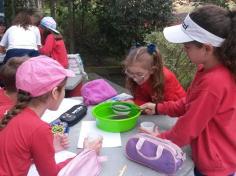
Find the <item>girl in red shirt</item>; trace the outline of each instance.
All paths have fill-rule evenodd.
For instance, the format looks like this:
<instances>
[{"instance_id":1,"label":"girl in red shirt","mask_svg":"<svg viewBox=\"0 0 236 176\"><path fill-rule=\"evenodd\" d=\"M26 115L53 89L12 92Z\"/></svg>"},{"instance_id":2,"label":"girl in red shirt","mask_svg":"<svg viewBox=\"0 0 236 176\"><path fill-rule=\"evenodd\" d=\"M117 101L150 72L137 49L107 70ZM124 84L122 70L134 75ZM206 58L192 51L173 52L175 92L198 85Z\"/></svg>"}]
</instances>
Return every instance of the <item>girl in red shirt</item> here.
<instances>
[{"instance_id":1,"label":"girl in red shirt","mask_svg":"<svg viewBox=\"0 0 236 176\"><path fill-rule=\"evenodd\" d=\"M236 26L236 11L232 11L213 5L209 5L198 8L187 16L181 25L164 28L164 35L167 40L174 43L183 43L184 49L190 60L198 66L198 70L192 83L188 90L186 98L175 102L169 102L159 103L157 107L151 103L144 104L142 107L148 114L154 114L156 110L160 114L167 114L171 116L179 116L180 118L171 130L158 134L153 134L163 138L168 139L180 146L190 144L192 151L192 158L195 164L194 172L196 176L226 176L233 175L236 170L236 135L235 131L236 117L236 64L235 60L236 56L236 40L235 36Z\"/></svg>"},{"instance_id":2,"label":"girl in red shirt","mask_svg":"<svg viewBox=\"0 0 236 176\"><path fill-rule=\"evenodd\" d=\"M55 163L54 156L55 152L53 144L53 136L50 125L40 119L44 112L48 109L56 111L65 95L65 86L67 77L71 77L75 75L72 71L65 69L57 62L51 58L44 56L38 56L27 60L18 67L16 74L16 87L18 91L16 104L6 113L0 114L1 118L0 123L0 175L27 175L33 160L39 174L40 175L56 176L62 167L63 167L72 159L70 159L58 164ZM92 143L85 140L85 148L96 150L98 152L101 147L101 140L97 140Z\"/></svg>"},{"instance_id":3,"label":"girl in red shirt","mask_svg":"<svg viewBox=\"0 0 236 176\"><path fill-rule=\"evenodd\" d=\"M30 58L28 57L14 57L9 60L1 67L0 72L0 76L1 80L4 85L4 87L2 88L0 88L0 114L2 114L4 113L12 107L16 103L17 99L17 92L16 85L16 80L15 78L17 69L22 63L28 59ZM62 149L68 148L69 142L68 136L66 135L54 135L54 140L56 141L58 140L61 146L55 146L55 150L58 151L60 151L58 149Z\"/></svg>"},{"instance_id":4,"label":"girl in red shirt","mask_svg":"<svg viewBox=\"0 0 236 176\"><path fill-rule=\"evenodd\" d=\"M156 48L155 44L150 44L146 47L140 47L132 49L131 50L128 55L124 61L125 72L126 76L126 86L134 97L133 101L139 105L149 102L157 103L160 102L172 100L175 101L185 96L185 92L173 72L164 66L160 52Z\"/></svg>"},{"instance_id":5,"label":"girl in red shirt","mask_svg":"<svg viewBox=\"0 0 236 176\"><path fill-rule=\"evenodd\" d=\"M64 41L62 36L56 28L57 25L55 21L52 17L45 17L41 20L40 25L42 33L41 34L43 35L42 38L45 38L45 42L41 44L43 45L42 46L39 50L40 54L49 56L50 57L56 60L65 68L69 67L68 66L68 61L67 52Z\"/></svg>"},{"instance_id":6,"label":"girl in red shirt","mask_svg":"<svg viewBox=\"0 0 236 176\"><path fill-rule=\"evenodd\" d=\"M15 84L15 76L17 68L25 61L29 58L27 57L13 57L2 66L0 70L0 78L2 82L4 87L3 86L0 90L0 106L10 106L10 107L14 105L16 101L17 97L17 92Z\"/></svg>"}]
</instances>

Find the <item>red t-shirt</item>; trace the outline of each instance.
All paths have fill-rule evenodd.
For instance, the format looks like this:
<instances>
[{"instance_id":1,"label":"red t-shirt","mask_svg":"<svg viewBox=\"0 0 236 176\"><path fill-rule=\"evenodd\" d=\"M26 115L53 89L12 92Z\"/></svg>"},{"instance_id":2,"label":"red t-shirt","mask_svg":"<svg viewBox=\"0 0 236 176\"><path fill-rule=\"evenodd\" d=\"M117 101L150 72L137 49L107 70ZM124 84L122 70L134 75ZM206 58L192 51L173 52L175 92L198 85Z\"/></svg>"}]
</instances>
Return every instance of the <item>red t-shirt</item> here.
<instances>
[{"instance_id":1,"label":"red t-shirt","mask_svg":"<svg viewBox=\"0 0 236 176\"><path fill-rule=\"evenodd\" d=\"M158 104L158 111L160 114L181 115L173 128L169 131L162 133L159 137L168 139L180 146L183 146L187 144L191 144L192 152L192 157L195 164L199 171L208 176L223 176L228 175L236 171L236 131L235 127L236 121L236 83L233 77L228 70L228 69L221 65L219 65L211 69L204 71L203 68L199 68L193 81L187 93L186 99L182 99L176 102L165 102L161 104Z\"/></svg>"},{"instance_id":2,"label":"red t-shirt","mask_svg":"<svg viewBox=\"0 0 236 176\"><path fill-rule=\"evenodd\" d=\"M35 112L28 108L26 108L19 114L11 119L5 128L0 131L0 175L23 176L27 175L30 165L34 162L38 171L39 175L56 176L59 171L69 160L62 163L56 164L54 158L55 153L53 143L53 135L51 131L50 127L47 123L42 121L38 115Z\"/></svg>"},{"instance_id":3,"label":"red t-shirt","mask_svg":"<svg viewBox=\"0 0 236 176\"><path fill-rule=\"evenodd\" d=\"M181 98L186 96L185 90L183 88L177 79L173 72L172 72L168 69L165 67L163 67L164 79L164 100L162 101L171 101L171 100L175 101ZM151 86L152 84L150 79L141 85L136 87L134 94L134 100L133 100L137 105L141 105L148 102L152 102L152 96L154 95L153 91L154 92Z\"/></svg>"},{"instance_id":4,"label":"red t-shirt","mask_svg":"<svg viewBox=\"0 0 236 176\"><path fill-rule=\"evenodd\" d=\"M0 88L0 106L13 105L13 101L6 95L4 89L2 88Z\"/></svg>"},{"instance_id":5,"label":"red t-shirt","mask_svg":"<svg viewBox=\"0 0 236 176\"><path fill-rule=\"evenodd\" d=\"M62 39L58 40L56 40L53 34L49 34L45 40L45 42L43 46L39 49L40 54L46 55L50 57L51 57L56 60L65 68L69 67L68 66L68 62L67 51L63 40Z\"/></svg>"},{"instance_id":6,"label":"red t-shirt","mask_svg":"<svg viewBox=\"0 0 236 176\"><path fill-rule=\"evenodd\" d=\"M4 113L12 107L14 103L5 93L4 89L2 88L0 88L0 119L1 119Z\"/></svg>"}]
</instances>

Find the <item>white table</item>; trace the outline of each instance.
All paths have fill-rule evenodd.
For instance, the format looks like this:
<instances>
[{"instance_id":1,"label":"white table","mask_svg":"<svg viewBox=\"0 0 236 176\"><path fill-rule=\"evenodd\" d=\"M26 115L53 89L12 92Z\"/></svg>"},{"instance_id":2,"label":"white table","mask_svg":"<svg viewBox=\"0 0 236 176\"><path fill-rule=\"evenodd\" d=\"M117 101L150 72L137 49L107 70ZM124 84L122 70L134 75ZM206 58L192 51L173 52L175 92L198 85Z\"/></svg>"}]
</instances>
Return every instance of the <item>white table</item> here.
<instances>
[{"instance_id":1,"label":"white table","mask_svg":"<svg viewBox=\"0 0 236 176\"><path fill-rule=\"evenodd\" d=\"M101 176L110 176L119 175L119 171L123 168L124 165L127 165L127 169L124 174L124 176L156 176L163 175L153 170L131 161L126 158L124 148L127 141L130 136L135 134L138 132L137 127L132 130L128 132L121 133L122 147L106 148L102 148L101 155L104 155L108 157L108 161L104 162L103 165ZM139 118L137 126L139 126L139 123L143 121L151 121L157 124L160 130L166 130L172 127L176 121L176 118L170 118L166 116L143 116L143 115ZM185 147L184 150L187 154L187 158L182 167L176 174L178 176L193 176L193 163L190 157L191 152L189 147ZM81 122L80 122L70 128L69 137L71 143L69 151L76 152L77 150L77 144L79 136L81 126ZM94 119L91 113L92 107L88 107L87 115L82 119L86 121L94 120Z\"/></svg>"},{"instance_id":2,"label":"white table","mask_svg":"<svg viewBox=\"0 0 236 176\"><path fill-rule=\"evenodd\" d=\"M152 121L158 125L160 131L166 130L171 128L175 123L177 119L175 118L171 118L167 116L147 116L141 115L138 121L136 128L128 132L121 133L122 147L106 148L102 148L101 155L104 155L108 157L108 161L103 163L102 168L101 176L118 176L121 169L127 164L127 168L123 176L159 176L163 175L151 169L131 161L126 158L124 148L127 141L130 136L135 134L139 131L137 128L142 121ZM176 174L176 176L194 176L193 171L194 166L190 156L191 151L189 146L182 149L186 152L187 158L182 167ZM69 151L73 152L77 152L77 145L79 137L81 125L81 121L80 122L70 128L69 137L71 143L70 146ZM117 91L119 93L129 93L128 90L112 82L107 80ZM91 105L88 109L87 115L81 120L84 121L93 121L95 120L92 115L91 111L93 111ZM90 79L97 79L101 78L99 75L92 73L87 75L89 75ZM81 100L80 96L77 98Z\"/></svg>"}]
</instances>

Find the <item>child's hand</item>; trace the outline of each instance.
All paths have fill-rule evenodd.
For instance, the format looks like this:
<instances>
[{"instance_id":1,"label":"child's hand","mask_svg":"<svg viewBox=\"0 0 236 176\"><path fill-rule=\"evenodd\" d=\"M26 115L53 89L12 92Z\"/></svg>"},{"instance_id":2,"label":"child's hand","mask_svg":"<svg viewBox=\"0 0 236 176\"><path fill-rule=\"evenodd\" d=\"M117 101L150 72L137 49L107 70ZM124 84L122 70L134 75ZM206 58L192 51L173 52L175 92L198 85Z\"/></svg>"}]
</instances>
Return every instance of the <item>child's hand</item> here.
<instances>
[{"instance_id":1,"label":"child's hand","mask_svg":"<svg viewBox=\"0 0 236 176\"><path fill-rule=\"evenodd\" d=\"M102 138L98 138L93 140L90 140L89 137L86 137L84 140L83 147L84 149L88 149L95 150L97 154L99 154L102 147L102 140L103 140Z\"/></svg>"},{"instance_id":2,"label":"child's hand","mask_svg":"<svg viewBox=\"0 0 236 176\"><path fill-rule=\"evenodd\" d=\"M69 141L68 134L63 134L59 137L61 137L61 141L60 142L62 147L65 149L69 148Z\"/></svg>"},{"instance_id":3,"label":"child's hand","mask_svg":"<svg viewBox=\"0 0 236 176\"><path fill-rule=\"evenodd\" d=\"M150 103L146 103L140 106L141 109L143 109L143 112L146 114L150 115L154 115L156 113L156 109L154 108L156 108L156 104L152 103L148 102Z\"/></svg>"},{"instance_id":4,"label":"child's hand","mask_svg":"<svg viewBox=\"0 0 236 176\"><path fill-rule=\"evenodd\" d=\"M55 152L58 152L63 150L69 147L69 139L67 134L54 134L54 142L53 140Z\"/></svg>"}]
</instances>

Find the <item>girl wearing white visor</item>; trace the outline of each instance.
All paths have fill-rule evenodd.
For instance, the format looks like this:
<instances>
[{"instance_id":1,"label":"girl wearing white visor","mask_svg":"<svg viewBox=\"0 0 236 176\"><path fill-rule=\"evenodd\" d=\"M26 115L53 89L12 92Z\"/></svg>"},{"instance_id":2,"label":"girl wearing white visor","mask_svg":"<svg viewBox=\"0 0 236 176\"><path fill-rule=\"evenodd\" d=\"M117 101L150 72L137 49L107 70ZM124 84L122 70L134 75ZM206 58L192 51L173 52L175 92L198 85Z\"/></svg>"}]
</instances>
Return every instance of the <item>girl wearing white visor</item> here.
<instances>
[{"instance_id":1,"label":"girl wearing white visor","mask_svg":"<svg viewBox=\"0 0 236 176\"><path fill-rule=\"evenodd\" d=\"M181 25L168 27L164 29L164 35L167 40L173 43L183 43L185 51L192 62L198 66L195 77L187 93L187 97L175 102L169 102L159 103L155 110L155 105L148 103L143 105L142 108L149 110L148 114L153 114L157 112L160 114L167 114L171 116L179 116L180 118L171 130L158 134L153 134L159 137L168 139L180 146L190 144L192 149L192 158L195 164L194 172L196 176L200 176L204 175L211 176L224 176L233 175L236 170L236 132L235 128L236 120L236 39L235 35L236 31L236 12L227 10L223 8L213 5L209 5L198 8L187 16Z\"/></svg>"}]
</instances>

